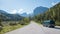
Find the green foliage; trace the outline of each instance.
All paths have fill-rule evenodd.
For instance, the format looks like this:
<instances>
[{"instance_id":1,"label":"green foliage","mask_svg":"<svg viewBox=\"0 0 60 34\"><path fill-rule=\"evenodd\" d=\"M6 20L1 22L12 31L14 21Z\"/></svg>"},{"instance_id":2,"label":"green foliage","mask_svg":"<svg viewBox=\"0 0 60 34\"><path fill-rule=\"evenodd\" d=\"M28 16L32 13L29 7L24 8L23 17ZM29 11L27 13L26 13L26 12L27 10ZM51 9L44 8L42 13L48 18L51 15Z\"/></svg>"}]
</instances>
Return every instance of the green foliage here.
<instances>
[{"instance_id":1,"label":"green foliage","mask_svg":"<svg viewBox=\"0 0 60 34\"><path fill-rule=\"evenodd\" d=\"M22 27L22 25L18 24L17 25L11 26L4 26L2 30L1 29L0 34L3 34L10 31L17 29Z\"/></svg>"},{"instance_id":2,"label":"green foliage","mask_svg":"<svg viewBox=\"0 0 60 34\"><path fill-rule=\"evenodd\" d=\"M0 26L3 26L1 20L0 21Z\"/></svg>"},{"instance_id":3,"label":"green foliage","mask_svg":"<svg viewBox=\"0 0 60 34\"><path fill-rule=\"evenodd\" d=\"M10 23L9 25L14 26L12 25L17 25L17 23Z\"/></svg>"},{"instance_id":4,"label":"green foliage","mask_svg":"<svg viewBox=\"0 0 60 34\"><path fill-rule=\"evenodd\" d=\"M29 18L25 18L22 20L26 23L30 22L29 21Z\"/></svg>"},{"instance_id":5,"label":"green foliage","mask_svg":"<svg viewBox=\"0 0 60 34\"><path fill-rule=\"evenodd\" d=\"M30 21L29 18L25 18L19 21L21 22L18 22L22 25L29 24Z\"/></svg>"},{"instance_id":6,"label":"green foliage","mask_svg":"<svg viewBox=\"0 0 60 34\"><path fill-rule=\"evenodd\" d=\"M1 25L0 27L0 31L3 29Z\"/></svg>"},{"instance_id":7,"label":"green foliage","mask_svg":"<svg viewBox=\"0 0 60 34\"><path fill-rule=\"evenodd\" d=\"M1 23L4 25L2 30L0 30L0 34L4 34L5 33L16 29L26 25L29 24L30 21L29 18L23 18L22 20L18 21L4 21L0 22ZM0 27L0 29L1 29L1 28Z\"/></svg>"},{"instance_id":8,"label":"green foliage","mask_svg":"<svg viewBox=\"0 0 60 34\"><path fill-rule=\"evenodd\" d=\"M34 20L39 22L40 21L41 22L45 20L50 20L51 19L55 21L59 21L55 23L57 24L55 25L60 25L60 3L59 3L54 6L48 9L45 13L41 14L38 15L34 17Z\"/></svg>"}]
</instances>

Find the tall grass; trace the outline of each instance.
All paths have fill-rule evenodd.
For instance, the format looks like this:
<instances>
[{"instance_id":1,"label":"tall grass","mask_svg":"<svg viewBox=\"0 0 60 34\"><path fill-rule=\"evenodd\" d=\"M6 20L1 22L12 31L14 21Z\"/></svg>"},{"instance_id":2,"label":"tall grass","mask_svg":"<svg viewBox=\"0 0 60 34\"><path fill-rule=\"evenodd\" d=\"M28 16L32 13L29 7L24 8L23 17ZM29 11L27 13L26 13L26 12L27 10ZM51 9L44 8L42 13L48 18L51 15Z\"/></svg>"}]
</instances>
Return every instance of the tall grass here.
<instances>
[{"instance_id":1,"label":"tall grass","mask_svg":"<svg viewBox=\"0 0 60 34\"><path fill-rule=\"evenodd\" d=\"M16 24L18 25L10 26L4 26L2 31L0 31L0 34L3 34L10 31L17 29L22 27L24 25Z\"/></svg>"}]
</instances>

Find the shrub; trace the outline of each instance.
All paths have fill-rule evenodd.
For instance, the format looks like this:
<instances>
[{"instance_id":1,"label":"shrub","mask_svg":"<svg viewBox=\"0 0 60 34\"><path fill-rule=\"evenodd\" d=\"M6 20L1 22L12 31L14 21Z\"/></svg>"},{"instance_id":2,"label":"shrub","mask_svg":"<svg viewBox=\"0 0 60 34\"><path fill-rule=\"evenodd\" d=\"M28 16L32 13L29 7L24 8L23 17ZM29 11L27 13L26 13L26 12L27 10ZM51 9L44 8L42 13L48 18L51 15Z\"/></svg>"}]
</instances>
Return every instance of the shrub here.
<instances>
[{"instance_id":1,"label":"shrub","mask_svg":"<svg viewBox=\"0 0 60 34\"><path fill-rule=\"evenodd\" d=\"M1 25L0 27L0 31L3 29Z\"/></svg>"},{"instance_id":2,"label":"shrub","mask_svg":"<svg viewBox=\"0 0 60 34\"><path fill-rule=\"evenodd\" d=\"M17 25L15 22L14 23L10 23L11 26L16 25Z\"/></svg>"},{"instance_id":3,"label":"shrub","mask_svg":"<svg viewBox=\"0 0 60 34\"><path fill-rule=\"evenodd\" d=\"M20 20L19 24L24 25L29 24L30 21L29 18L25 18L21 20Z\"/></svg>"}]
</instances>

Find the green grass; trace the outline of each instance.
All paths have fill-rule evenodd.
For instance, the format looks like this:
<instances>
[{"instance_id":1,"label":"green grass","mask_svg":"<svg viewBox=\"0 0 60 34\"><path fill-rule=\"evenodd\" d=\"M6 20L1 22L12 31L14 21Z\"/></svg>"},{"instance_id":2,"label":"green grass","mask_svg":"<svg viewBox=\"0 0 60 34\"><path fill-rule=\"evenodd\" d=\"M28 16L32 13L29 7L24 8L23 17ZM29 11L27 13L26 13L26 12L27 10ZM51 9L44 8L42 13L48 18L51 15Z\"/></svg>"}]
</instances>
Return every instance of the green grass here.
<instances>
[{"instance_id":1,"label":"green grass","mask_svg":"<svg viewBox=\"0 0 60 34\"><path fill-rule=\"evenodd\" d=\"M10 26L5 26L4 25L3 30L0 31L0 34L3 34L10 31L20 28L25 25L16 24L18 25Z\"/></svg>"},{"instance_id":2,"label":"green grass","mask_svg":"<svg viewBox=\"0 0 60 34\"><path fill-rule=\"evenodd\" d=\"M55 24L58 26L60 26L60 22L56 21Z\"/></svg>"},{"instance_id":3,"label":"green grass","mask_svg":"<svg viewBox=\"0 0 60 34\"><path fill-rule=\"evenodd\" d=\"M2 30L1 29L0 34L3 34L9 32L13 30L15 30L24 26L28 25L30 23L26 22L25 24L25 21L23 25L20 24L20 23L13 25L4 26Z\"/></svg>"}]
</instances>

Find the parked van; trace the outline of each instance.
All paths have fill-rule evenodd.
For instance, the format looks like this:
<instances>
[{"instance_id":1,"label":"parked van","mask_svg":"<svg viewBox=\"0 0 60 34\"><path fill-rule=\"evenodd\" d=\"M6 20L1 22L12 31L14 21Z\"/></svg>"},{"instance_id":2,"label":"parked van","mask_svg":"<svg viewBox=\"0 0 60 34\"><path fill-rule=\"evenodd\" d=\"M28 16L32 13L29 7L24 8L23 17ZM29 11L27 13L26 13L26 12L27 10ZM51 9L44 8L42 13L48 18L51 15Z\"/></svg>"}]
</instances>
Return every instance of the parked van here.
<instances>
[{"instance_id":1,"label":"parked van","mask_svg":"<svg viewBox=\"0 0 60 34\"><path fill-rule=\"evenodd\" d=\"M47 21L43 21L42 25L43 23L43 26L53 28L55 27L55 21L51 20L45 20Z\"/></svg>"}]
</instances>

